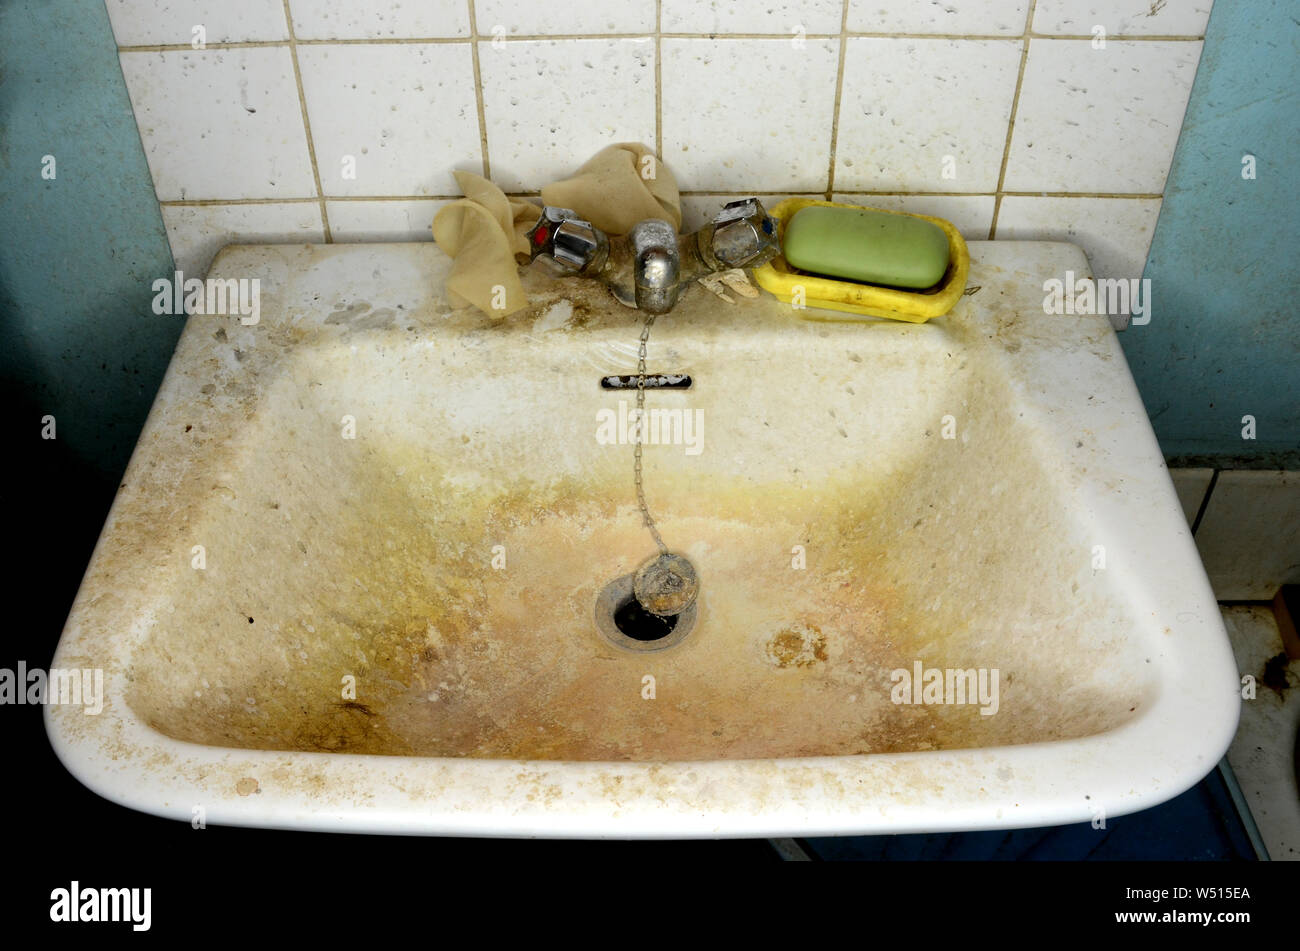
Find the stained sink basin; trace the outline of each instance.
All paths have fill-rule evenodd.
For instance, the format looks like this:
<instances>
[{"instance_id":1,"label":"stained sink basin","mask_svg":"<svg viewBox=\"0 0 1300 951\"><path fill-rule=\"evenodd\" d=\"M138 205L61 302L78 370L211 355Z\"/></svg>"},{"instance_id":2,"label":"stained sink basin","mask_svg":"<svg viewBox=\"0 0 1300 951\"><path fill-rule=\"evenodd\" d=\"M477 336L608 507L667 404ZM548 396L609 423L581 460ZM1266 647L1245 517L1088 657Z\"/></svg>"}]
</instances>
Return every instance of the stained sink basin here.
<instances>
[{"instance_id":1,"label":"stained sink basin","mask_svg":"<svg viewBox=\"0 0 1300 951\"><path fill-rule=\"evenodd\" d=\"M652 437L643 449L646 499L667 544L695 564L702 586L690 630L664 650L633 650L606 635L596 617L601 592L656 551L636 506L628 420L636 394L601 388L604 376L635 373L640 318L593 283L528 272L533 306L498 323L444 302L448 260L431 244L226 248L211 276L260 281L260 318L190 316L66 626L53 666L104 670L104 712L51 704L47 728L62 762L92 790L131 807L191 821L339 830L455 834L658 837L935 831L1094 821L1147 807L1182 792L1214 766L1235 731L1238 699L1228 639L1138 395L1107 317L1045 315L1043 281L1089 270L1081 251L1066 244L974 242L969 293L948 316L924 325L804 320L770 296L727 303L696 286L653 327L647 370L690 377L690 388L648 390Z\"/></svg>"}]
</instances>

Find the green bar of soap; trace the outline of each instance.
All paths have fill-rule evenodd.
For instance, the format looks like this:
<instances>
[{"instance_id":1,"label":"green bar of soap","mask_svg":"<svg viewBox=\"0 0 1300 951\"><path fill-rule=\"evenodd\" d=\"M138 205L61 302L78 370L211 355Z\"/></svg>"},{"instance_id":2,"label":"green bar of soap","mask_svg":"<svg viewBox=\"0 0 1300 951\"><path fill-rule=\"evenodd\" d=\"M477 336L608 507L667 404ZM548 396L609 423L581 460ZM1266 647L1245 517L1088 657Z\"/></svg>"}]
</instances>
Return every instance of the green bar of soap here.
<instances>
[{"instance_id":1,"label":"green bar of soap","mask_svg":"<svg viewBox=\"0 0 1300 951\"><path fill-rule=\"evenodd\" d=\"M907 288L930 288L942 279L949 264L949 243L945 231L933 223L919 218L864 209L822 206L809 206L798 211L786 225L783 241L783 253L788 263L801 270L847 280Z\"/></svg>"}]
</instances>

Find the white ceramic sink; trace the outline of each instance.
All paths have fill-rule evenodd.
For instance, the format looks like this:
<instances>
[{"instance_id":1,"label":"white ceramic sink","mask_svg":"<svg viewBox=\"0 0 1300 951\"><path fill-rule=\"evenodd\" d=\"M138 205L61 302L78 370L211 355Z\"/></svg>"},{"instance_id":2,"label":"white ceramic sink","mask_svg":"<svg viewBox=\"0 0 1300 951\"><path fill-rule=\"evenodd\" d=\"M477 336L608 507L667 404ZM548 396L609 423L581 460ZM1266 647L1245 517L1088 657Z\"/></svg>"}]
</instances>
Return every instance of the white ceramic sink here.
<instances>
[{"instance_id":1,"label":"white ceramic sink","mask_svg":"<svg viewBox=\"0 0 1300 951\"><path fill-rule=\"evenodd\" d=\"M191 821L332 830L545 836L669 837L939 831L1095 821L1148 807L1182 792L1215 766L1237 726L1237 680L1224 628L1140 400L1107 318L1044 315L1044 280L1089 272L1081 251L1065 243L972 243L971 292L950 315L925 325L804 321L769 296L727 304L696 286L653 328L648 369L692 375L691 389L649 392L647 407L691 413L691 438L645 446L646 495L667 542L694 562L703 583L693 628L675 647L639 653L611 643L594 622L599 592L655 551L634 504L631 446L598 439L600 414L633 397L600 389L601 375L633 372L640 317L591 282L528 274L535 306L496 325L472 310L450 311L441 292L449 261L431 244L226 248L212 276L261 280L261 321L191 316L64 630L54 666L103 669L107 701L97 717L71 705L47 707L48 732L63 763L93 791L137 809ZM967 703L901 703L896 672L985 670L986 696Z\"/></svg>"}]
</instances>

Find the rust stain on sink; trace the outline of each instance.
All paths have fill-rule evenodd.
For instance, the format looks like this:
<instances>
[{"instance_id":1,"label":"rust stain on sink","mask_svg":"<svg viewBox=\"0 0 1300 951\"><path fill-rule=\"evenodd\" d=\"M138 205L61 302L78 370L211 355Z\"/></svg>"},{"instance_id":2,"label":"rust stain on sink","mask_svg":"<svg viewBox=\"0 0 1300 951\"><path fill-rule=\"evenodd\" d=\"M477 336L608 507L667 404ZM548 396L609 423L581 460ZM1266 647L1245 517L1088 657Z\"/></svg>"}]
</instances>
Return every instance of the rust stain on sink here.
<instances>
[{"instance_id":1,"label":"rust stain on sink","mask_svg":"<svg viewBox=\"0 0 1300 951\"><path fill-rule=\"evenodd\" d=\"M766 649L767 656L776 666L784 669L792 666L799 667L808 667L827 660L826 640L820 629L812 624L797 628L793 627L784 628L777 632L768 643Z\"/></svg>"},{"instance_id":2,"label":"rust stain on sink","mask_svg":"<svg viewBox=\"0 0 1300 951\"><path fill-rule=\"evenodd\" d=\"M362 398L357 388L376 368L364 354L326 350L283 371L267 388L268 412L249 415L218 491L200 492L183 541L207 544L207 569L175 571L170 604L133 656L129 704L150 726L171 737L207 745L270 750L535 760L663 761L770 758L981 747L1092 735L1134 716L1148 690L1114 626L1120 619L1091 581L1086 534L1061 516L1061 492L1004 409L1010 397L993 376L951 371L942 383L911 387L910 404L871 405L869 395L892 374L916 374L914 351L863 357L869 338L846 350L832 331L802 328L782 365L790 393L840 409L813 423L798 399L778 396L751 369L765 342L706 356L714 332L707 326L678 347L693 348L698 386L688 396L710 419L708 450L695 460L673 446L646 447L648 492L664 537L694 562L703 582L696 627L681 645L653 655L631 655L605 642L591 620L598 592L652 551L632 501L631 447L595 444L595 410L619 398L591 387L592 373L556 374L561 357L533 350L519 367L470 336L423 357L422 372L445 377ZM982 716L977 705L894 704L890 673L920 660L926 667L997 668L1002 672L999 716ZM960 415L966 439L941 441L938 417L950 407ZM337 423L345 414L356 418L357 439L343 440ZM468 391L480 397L478 415L463 408ZM791 563L795 545L807 552L806 568ZM654 699L642 695L645 677L654 677ZM893 446L890 427L913 435Z\"/></svg>"}]
</instances>

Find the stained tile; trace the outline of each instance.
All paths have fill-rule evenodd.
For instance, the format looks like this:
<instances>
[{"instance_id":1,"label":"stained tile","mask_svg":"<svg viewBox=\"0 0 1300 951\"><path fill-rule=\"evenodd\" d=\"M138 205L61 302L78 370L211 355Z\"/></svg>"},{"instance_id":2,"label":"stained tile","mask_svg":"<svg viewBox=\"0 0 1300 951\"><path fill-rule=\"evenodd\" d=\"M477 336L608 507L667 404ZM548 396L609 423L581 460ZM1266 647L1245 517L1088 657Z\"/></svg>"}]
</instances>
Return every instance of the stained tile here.
<instances>
[{"instance_id":1,"label":"stained tile","mask_svg":"<svg viewBox=\"0 0 1300 951\"><path fill-rule=\"evenodd\" d=\"M684 189L702 191L748 188L760 191L816 192L826 189L838 56L838 40L806 40L800 48L783 39L679 39L662 41L663 155ZM762 64L762 83L734 82L736 69L749 63Z\"/></svg>"},{"instance_id":2,"label":"stained tile","mask_svg":"<svg viewBox=\"0 0 1300 951\"><path fill-rule=\"evenodd\" d=\"M493 181L508 192L531 191L568 175L600 149L619 142L640 141L654 149L655 117L654 42L650 39L617 39L514 41L499 45L487 41L479 45L486 126Z\"/></svg>"},{"instance_id":3,"label":"stained tile","mask_svg":"<svg viewBox=\"0 0 1300 951\"><path fill-rule=\"evenodd\" d=\"M202 51L126 52L119 57L159 200L312 197L315 189L291 57L287 46Z\"/></svg>"},{"instance_id":4,"label":"stained tile","mask_svg":"<svg viewBox=\"0 0 1300 951\"><path fill-rule=\"evenodd\" d=\"M1212 4L1211 0L1175 0L1171 2L1155 2L1146 0L1037 0L1034 17L1034 31L1045 34L1096 35L1095 28L1101 26L1108 36L1119 35L1203 36Z\"/></svg>"},{"instance_id":5,"label":"stained tile","mask_svg":"<svg viewBox=\"0 0 1300 951\"><path fill-rule=\"evenodd\" d=\"M662 0L661 30L666 33L703 33L707 34L746 33L767 33L792 36L792 40L804 34L836 34L840 32L842 13L842 0L770 0L761 4L736 0L713 0L707 3L696 0Z\"/></svg>"},{"instance_id":6,"label":"stained tile","mask_svg":"<svg viewBox=\"0 0 1300 951\"><path fill-rule=\"evenodd\" d=\"M321 243L324 237L318 201L307 202L188 206L163 206L162 214L176 266L188 277L204 277L216 253L228 244Z\"/></svg>"},{"instance_id":7,"label":"stained tile","mask_svg":"<svg viewBox=\"0 0 1300 951\"><path fill-rule=\"evenodd\" d=\"M1036 39L1031 41L1008 159L1005 188L1010 191L1053 191L1119 193L1159 193L1163 191L1200 54L1201 42L1108 41L1103 49L1095 49L1089 41Z\"/></svg>"},{"instance_id":8,"label":"stained tile","mask_svg":"<svg viewBox=\"0 0 1300 951\"><path fill-rule=\"evenodd\" d=\"M333 240L338 243L359 242L392 242L432 240L431 225L437 210L448 203L444 200L427 199L406 201L327 201L327 210Z\"/></svg>"},{"instance_id":9,"label":"stained tile","mask_svg":"<svg viewBox=\"0 0 1300 951\"><path fill-rule=\"evenodd\" d=\"M299 47L298 54L322 190L329 196L403 196L459 194L451 169L482 170L471 51L468 44L410 44L388 45L353 44Z\"/></svg>"},{"instance_id":10,"label":"stained tile","mask_svg":"<svg viewBox=\"0 0 1300 951\"><path fill-rule=\"evenodd\" d=\"M1021 54L1021 41L893 38L850 38L840 105L835 188L847 191L887 191L992 192L997 187Z\"/></svg>"},{"instance_id":11,"label":"stained tile","mask_svg":"<svg viewBox=\"0 0 1300 951\"><path fill-rule=\"evenodd\" d=\"M417 2L397 0L366 0L365 4L343 0L290 0L295 36L299 39L348 39L381 38L418 39L441 37L466 37L470 36L468 8L464 0L421 0Z\"/></svg>"},{"instance_id":12,"label":"stained tile","mask_svg":"<svg viewBox=\"0 0 1300 951\"><path fill-rule=\"evenodd\" d=\"M515 35L589 34L653 32L655 27L655 0L602 0L598 3L539 3L534 0L475 0L477 33L483 37L507 37Z\"/></svg>"},{"instance_id":13,"label":"stained tile","mask_svg":"<svg viewBox=\"0 0 1300 951\"><path fill-rule=\"evenodd\" d=\"M942 3L919 3L914 0L849 0L848 29L855 32L878 33L909 33L967 35L1024 34L1029 0L946 0Z\"/></svg>"},{"instance_id":14,"label":"stained tile","mask_svg":"<svg viewBox=\"0 0 1300 951\"><path fill-rule=\"evenodd\" d=\"M1080 245L1087 253L1095 278L1141 278L1161 205L1160 199L1096 198L1005 196L1002 201L998 219L996 237L1003 240L1033 240L1066 241Z\"/></svg>"},{"instance_id":15,"label":"stained tile","mask_svg":"<svg viewBox=\"0 0 1300 951\"><path fill-rule=\"evenodd\" d=\"M213 43L285 40L288 34L283 4L274 0L106 0L106 7L118 46L193 44L197 41Z\"/></svg>"}]
</instances>

